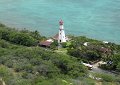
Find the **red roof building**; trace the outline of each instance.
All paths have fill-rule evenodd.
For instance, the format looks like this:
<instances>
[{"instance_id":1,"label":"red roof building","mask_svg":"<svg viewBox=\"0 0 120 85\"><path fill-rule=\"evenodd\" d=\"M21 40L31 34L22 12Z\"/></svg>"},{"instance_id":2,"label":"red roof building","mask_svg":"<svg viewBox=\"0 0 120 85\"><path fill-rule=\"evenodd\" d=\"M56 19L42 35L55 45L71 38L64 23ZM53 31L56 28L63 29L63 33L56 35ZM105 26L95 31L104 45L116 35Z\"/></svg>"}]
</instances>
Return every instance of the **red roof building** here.
<instances>
[{"instance_id":1,"label":"red roof building","mask_svg":"<svg viewBox=\"0 0 120 85\"><path fill-rule=\"evenodd\" d=\"M45 47L50 47L51 43L52 45L53 40L52 39L48 39L50 40L43 41L39 43L40 46Z\"/></svg>"}]
</instances>

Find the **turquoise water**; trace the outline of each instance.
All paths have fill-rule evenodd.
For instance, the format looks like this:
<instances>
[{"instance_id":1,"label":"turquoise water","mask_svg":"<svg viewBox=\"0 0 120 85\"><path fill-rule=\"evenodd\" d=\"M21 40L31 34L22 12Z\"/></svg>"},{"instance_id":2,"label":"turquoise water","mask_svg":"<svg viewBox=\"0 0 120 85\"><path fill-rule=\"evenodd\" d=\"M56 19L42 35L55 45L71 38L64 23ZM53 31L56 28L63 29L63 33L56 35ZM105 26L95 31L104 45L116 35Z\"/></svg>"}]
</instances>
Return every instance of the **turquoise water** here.
<instances>
[{"instance_id":1,"label":"turquoise water","mask_svg":"<svg viewBox=\"0 0 120 85\"><path fill-rule=\"evenodd\" d=\"M55 35L58 31L59 27L58 23L59 19L63 19L65 24L65 30L67 34L80 35L86 36L92 38L109 41L117 43L120 43L120 0L0 0L0 22L7 24L9 26L14 27L18 27L18 29L27 28L31 30L39 30L42 35L51 36Z\"/></svg>"}]
</instances>

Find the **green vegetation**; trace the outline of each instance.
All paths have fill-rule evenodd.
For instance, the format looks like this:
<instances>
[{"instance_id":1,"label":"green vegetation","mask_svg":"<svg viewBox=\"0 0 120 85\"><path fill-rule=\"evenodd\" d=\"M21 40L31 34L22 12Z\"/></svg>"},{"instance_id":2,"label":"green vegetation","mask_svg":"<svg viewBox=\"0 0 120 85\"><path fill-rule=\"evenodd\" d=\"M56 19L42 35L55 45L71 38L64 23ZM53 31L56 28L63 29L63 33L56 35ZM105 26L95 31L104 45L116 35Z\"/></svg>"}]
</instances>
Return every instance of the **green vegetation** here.
<instances>
[{"instance_id":1,"label":"green vegetation","mask_svg":"<svg viewBox=\"0 0 120 85\"><path fill-rule=\"evenodd\" d=\"M19 31L15 29L11 29L7 27L6 26L1 24L0 27L1 25L0 30L0 39L2 39L10 42L16 44L27 46L33 46L37 45L38 40L41 40L45 38L46 37L42 37L39 33L38 31L31 32L27 30L24 29L24 30Z\"/></svg>"},{"instance_id":2,"label":"green vegetation","mask_svg":"<svg viewBox=\"0 0 120 85\"><path fill-rule=\"evenodd\" d=\"M90 63L94 62L98 60L102 60L108 62L107 64L103 66L101 64L101 67L105 67L107 70L109 66L109 69L114 69L118 71L119 73L120 69L120 62L119 64L120 59L119 54L120 56L120 46L112 43L106 44L105 44L100 41L95 40L86 38L87 37L77 37L71 36L71 41L66 43L62 43L63 48L56 50L58 45L57 41L53 42L50 48L46 48L38 47L38 42L42 40L46 39L46 37L40 35L38 31L30 31L23 29L25 30L18 30L11 28L4 26L6 25L0 24L0 77L6 84L7 85L80 85L96 85L97 81L95 79L89 78L89 72L87 68L83 65L82 66L81 61L87 62ZM108 75L107 75L98 74L94 76L101 77L104 81L104 83L109 82L115 82L119 83L119 77L117 78L112 77ZM105 52L100 49L103 48L110 49L110 50L105 51ZM84 42L89 42L87 46L83 46ZM1 79L0 82L1 84Z\"/></svg>"},{"instance_id":3,"label":"green vegetation","mask_svg":"<svg viewBox=\"0 0 120 85\"><path fill-rule=\"evenodd\" d=\"M100 81L107 82L119 82L120 81L120 77L118 76L112 75L114 74L109 74L109 75L105 73L98 73L100 74L96 73L91 73L95 76L93 77L100 78L101 78Z\"/></svg>"},{"instance_id":4,"label":"green vegetation","mask_svg":"<svg viewBox=\"0 0 120 85\"><path fill-rule=\"evenodd\" d=\"M26 30L18 31L19 30L9 28L3 25L1 25L0 30L0 38L1 36L0 43L0 77L4 80L7 85L48 85L53 85L53 81L54 79L54 84L56 85L56 83L61 82L63 82L59 84L66 83L61 81L65 79L65 80L73 78L73 79L82 76L80 77L86 76L87 72L88 72L86 67L85 67L75 58L67 55L61 54L59 54L48 49L37 47L37 43L36 42L43 39L45 37L40 36L35 30L35 32L31 32Z\"/></svg>"},{"instance_id":5,"label":"green vegetation","mask_svg":"<svg viewBox=\"0 0 120 85\"><path fill-rule=\"evenodd\" d=\"M71 42L71 46L70 44L67 48L68 54L69 55L76 57L79 60L83 59L82 60L87 62L89 63L101 60L107 62L106 67L105 65L103 66L107 68L105 69L114 70L118 70L119 72L120 66L120 62L119 64L120 58L120 45L117 45L113 43L109 43L107 44L100 41L99 41L92 39L87 38L83 36L78 37L74 37L74 36L70 39L72 39ZM87 46L84 45L85 42L87 42Z\"/></svg>"}]
</instances>

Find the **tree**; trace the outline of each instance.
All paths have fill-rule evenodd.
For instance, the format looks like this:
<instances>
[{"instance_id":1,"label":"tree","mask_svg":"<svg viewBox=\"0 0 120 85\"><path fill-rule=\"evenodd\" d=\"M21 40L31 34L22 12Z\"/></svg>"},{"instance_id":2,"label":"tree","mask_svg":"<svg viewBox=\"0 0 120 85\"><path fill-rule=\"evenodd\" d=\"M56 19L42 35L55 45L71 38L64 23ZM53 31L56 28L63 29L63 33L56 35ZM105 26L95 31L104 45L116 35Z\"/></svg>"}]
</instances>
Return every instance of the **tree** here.
<instances>
[{"instance_id":1,"label":"tree","mask_svg":"<svg viewBox=\"0 0 120 85\"><path fill-rule=\"evenodd\" d=\"M75 57L79 58L83 56L82 55L81 53L82 53L80 49L68 49L68 54Z\"/></svg>"},{"instance_id":2,"label":"tree","mask_svg":"<svg viewBox=\"0 0 120 85\"><path fill-rule=\"evenodd\" d=\"M86 55L88 59L89 60L93 61L99 59L100 58L98 54L96 53L98 52L88 50L86 53Z\"/></svg>"},{"instance_id":3,"label":"tree","mask_svg":"<svg viewBox=\"0 0 120 85\"><path fill-rule=\"evenodd\" d=\"M31 36L35 39L40 40L41 38L41 37L38 31L37 30L35 31L30 33Z\"/></svg>"},{"instance_id":4,"label":"tree","mask_svg":"<svg viewBox=\"0 0 120 85\"><path fill-rule=\"evenodd\" d=\"M27 34L21 33L16 33L12 35L12 37L11 42L22 45L29 46L33 46L35 42L35 39Z\"/></svg>"}]
</instances>

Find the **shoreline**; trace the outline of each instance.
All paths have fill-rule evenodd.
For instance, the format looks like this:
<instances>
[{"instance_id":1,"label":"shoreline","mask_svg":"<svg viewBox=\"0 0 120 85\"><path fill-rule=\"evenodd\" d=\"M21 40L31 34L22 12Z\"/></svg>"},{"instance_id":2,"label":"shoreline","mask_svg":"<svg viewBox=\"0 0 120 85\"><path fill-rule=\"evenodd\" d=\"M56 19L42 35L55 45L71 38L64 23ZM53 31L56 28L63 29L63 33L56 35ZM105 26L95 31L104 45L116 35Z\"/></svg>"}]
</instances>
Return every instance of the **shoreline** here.
<instances>
[{"instance_id":1,"label":"shoreline","mask_svg":"<svg viewBox=\"0 0 120 85\"><path fill-rule=\"evenodd\" d=\"M51 33L46 35L46 34L41 32L40 30L32 28L27 28L20 26L22 27L13 26L6 23L4 23L0 22L0 24L2 24L8 27L13 28L17 30L22 30L27 29L25 30L33 31L37 30L41 35L47 37L47 38L52 37L58 33L53 33L55 34ZM108 40L98 38L94 37L90 37L89 35L81 35L83 34L79 35L75 35L75 33L71 34L73 33L67 33L67 30L66 33L68 35L72 35L77 37L78 36L84 36L88 38L100 41L103 41L101 42L106 41L112 43L114 43L118 45L120 45L120 41Z\"/></svg>"}]
</instances>

